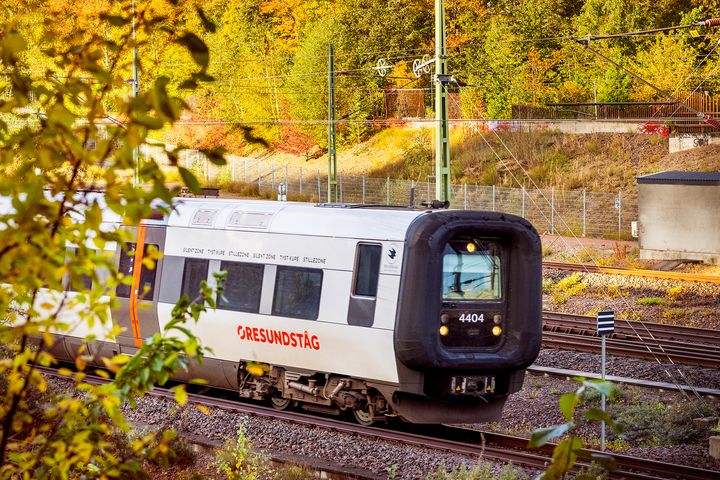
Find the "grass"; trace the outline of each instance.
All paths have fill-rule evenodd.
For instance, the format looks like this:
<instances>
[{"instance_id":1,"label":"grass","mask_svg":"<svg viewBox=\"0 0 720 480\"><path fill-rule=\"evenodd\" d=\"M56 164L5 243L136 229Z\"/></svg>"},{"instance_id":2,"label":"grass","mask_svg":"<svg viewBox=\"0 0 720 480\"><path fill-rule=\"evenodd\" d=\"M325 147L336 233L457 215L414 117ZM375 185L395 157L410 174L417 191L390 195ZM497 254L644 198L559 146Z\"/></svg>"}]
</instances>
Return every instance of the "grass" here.
<instances>
[{"instance_id":1,"label":"grass","mask_svg":"<svg viewBox=\"0 0 720 480\"><path fill-rule=\"evenodd\" d=\"M662 305L665 303L665 299L658 297L645 297L637 300L637 304L639 305L646 306L655 306Z\"/></svg>"}]
</instances>

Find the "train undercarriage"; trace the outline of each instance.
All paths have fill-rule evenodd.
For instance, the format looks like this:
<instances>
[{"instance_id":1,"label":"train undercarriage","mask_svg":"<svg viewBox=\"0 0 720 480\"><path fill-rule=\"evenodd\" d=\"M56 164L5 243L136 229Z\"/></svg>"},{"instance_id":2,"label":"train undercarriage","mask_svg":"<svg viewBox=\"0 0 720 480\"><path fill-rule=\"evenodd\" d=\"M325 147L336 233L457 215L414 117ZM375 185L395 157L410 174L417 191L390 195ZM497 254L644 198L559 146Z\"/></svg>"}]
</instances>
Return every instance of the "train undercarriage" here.
<instances>
[{"instance_id":1,"label":"train undercarriage","mask_svg":"<svg viewBox=\"0 0 720 480\"><path fill-rule=\"evenodd\" d=\"M241 362L238 367L238 390L240 397L249 399L267 401L276 409L281 410L297 407L312 411L339 415L345 412L351 412L357 422L363 425L369 425L379 422L383 422L395 416L391 406L380 391L384 387L370 385L365 381L343 376L319 372L293 370L251 362Z\"/></svg>"}]
</instances>

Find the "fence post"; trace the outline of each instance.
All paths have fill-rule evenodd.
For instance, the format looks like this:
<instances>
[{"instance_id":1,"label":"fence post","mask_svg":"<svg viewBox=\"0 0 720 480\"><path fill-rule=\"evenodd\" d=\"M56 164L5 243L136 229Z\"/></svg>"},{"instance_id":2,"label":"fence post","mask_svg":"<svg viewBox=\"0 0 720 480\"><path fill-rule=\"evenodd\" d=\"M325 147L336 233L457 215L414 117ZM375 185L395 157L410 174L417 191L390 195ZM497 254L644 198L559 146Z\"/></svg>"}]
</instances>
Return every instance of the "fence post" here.
<instances>
[{"instance_id":1,"label":"fence post","mask_svg":"<svg viewBox=\"0 0 720 480\"><path fill-rule=\"evenodd\" d=\"M271 164L271 184L272 194L274 194L275 188L275 165L273 161Z\"/></svg>"},{"instance_id":2,"label":"fence post","mask_svg":"<svg viewBox=\"0 0 720 480\"><path fill-rule=\"evenodd\" d=\"M414 207L415 199L415 185L414 180L411 180L410 199L410 206L413 207Z\"/></svg>"},{"instance_id":3,"label":"fence post","mask_svg":"<svg viewBox=\"0 0 720 480\"><path fill-rule=\"evenodd\" d=\"M389 175L386 180L387 199L387 205L390 205L390 180Z\"/></svg>"},{"instance_id":4,"label":"fence post","mask_svg":"<svg viewBox=\"0 0 720 480\"><path fill-rule=\"evenodd\" d=\"M467 184L465 183L463 184L464 200L464 209L467 210Z\"/></svg>"},{"instance_id":5,"label":"fence post","mask_svg":"<svg viewBox=\"0 0 720 480\"><path fill-rule=\"evenodd\" d=\"M525 203L526 193L525 188L523 185L521 188L521 217L525 218Z\"/></svg>"},{"instance_id":6,"label":"fence post","mask_svg":"<svg viewBox=\"0 0 720 480\"><path fill-rule=\"evenodd\" d=\"M496 187L494 184L492 187L492 211L496 211Z\"/></svg>"},{"instance_id":7,"label":"fence post","mask_svg":"<svg viewBox=\"0 0 720 480\"><path fill-rule=\"evenodd\" d=\"M618 216L618 240L622 239L621 238L622 222L622 193L619 189L618 194L617 202Z\"/></svg>"},{"instance_id":8,"label":"fence post","mask_svg":"<svg viewBox=\"0 0 720 480\"><path fill-rule=\"evenodd\" d=\"M587 200L586 189L583 189L583 237L586 237L586 230L587 210Z\"/></svg>"},{"instance_id":9,"label":"fence post","mask_svg":"<svg viewBox=\"0 0 720 480\"><path fill-rule=\"evenodd\" d=\"M362 177L362 204L365 204L366 202L366 178L364 174Z\"/></svg>"},{"instance_id":10,"label":"fence post","mask_svg":"<svg viewBox=\"0 0 720 480\"><path fill-rule=\"evenodd\" d=\"M299 193L302 194L303 178L303 171L302 167L303 166L299 167Z\"/></svg>"},{"instance_id":11,"label":"fence post","mask_svg":"<svg viewBox=\"0 0 720 480\"><path fill-rule=\"evenodd\" d=\"M551 234L555 234L554 226L555 206L555 191L553 186L551 189Z\"/></svg>"}]
</instances>

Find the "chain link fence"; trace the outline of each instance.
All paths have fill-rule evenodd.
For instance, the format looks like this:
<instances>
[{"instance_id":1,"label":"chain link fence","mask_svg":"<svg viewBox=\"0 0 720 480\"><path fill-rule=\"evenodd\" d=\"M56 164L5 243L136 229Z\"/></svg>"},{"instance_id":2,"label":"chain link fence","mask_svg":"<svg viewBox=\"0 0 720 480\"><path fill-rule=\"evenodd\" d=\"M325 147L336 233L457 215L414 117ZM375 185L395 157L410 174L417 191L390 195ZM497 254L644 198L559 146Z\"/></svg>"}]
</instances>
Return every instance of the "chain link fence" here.
<instances>
[{"instance_id":1,"label":"chain link fence","mask_svg":"<svg viewBox=\"0 0 720 480\"><path fill-rule=\"evenodd\" d=\"M510 188L469 184L452 185L452 208L498 211L521 216L529 220L540 233L631 240L631 222L637 220L637 197L619 193L588 192L583 190L569 190ZM227 157L228 163L223 166L214 165L196 151L186 150L181 153L179 163L193 172L204 185L220 187L225 190L277 199L279 184L285 185L288 199L315 202L328 202L328 173L319 169L277 164L260 159L232 156ZM385 205L420 205L435 199L435 185L433 176L424 182L400 179L339 175L337 182L337 200L342 203L351 203ZM142 154L155 157L162 166L170 166L160 154L161 150L146 146Z\"/></svg>"}]
</instances>

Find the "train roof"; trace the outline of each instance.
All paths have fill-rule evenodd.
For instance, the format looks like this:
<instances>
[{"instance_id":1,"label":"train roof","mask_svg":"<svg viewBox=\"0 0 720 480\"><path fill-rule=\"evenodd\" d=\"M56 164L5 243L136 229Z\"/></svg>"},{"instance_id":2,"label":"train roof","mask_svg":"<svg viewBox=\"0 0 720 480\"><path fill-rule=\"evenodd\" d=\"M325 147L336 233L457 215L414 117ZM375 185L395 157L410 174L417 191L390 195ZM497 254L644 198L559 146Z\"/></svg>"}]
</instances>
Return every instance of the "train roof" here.
<instances>
[{"instance_id":1,"label":"train roof","mask_svg":"<svg viewBox=\"0 0 720 480\"><path fill-rule=\"evenodd\" d=\"M167 221L168 227L179 227L224 230L232 230L319 236L404 241L409 224L417 217L427 213L422 210L383 208L384 207L355 207L347 205L328 205L294 202L230 199L209 199L181 198Z\"/></svg>"}]
</instances>

